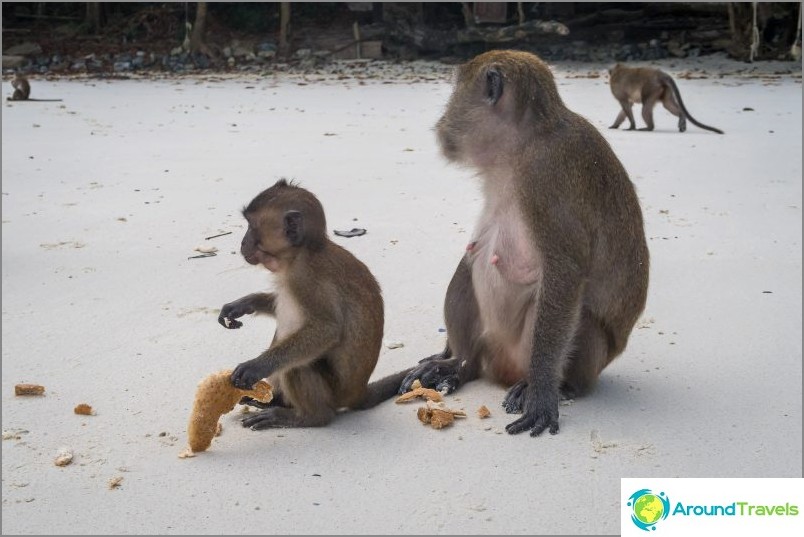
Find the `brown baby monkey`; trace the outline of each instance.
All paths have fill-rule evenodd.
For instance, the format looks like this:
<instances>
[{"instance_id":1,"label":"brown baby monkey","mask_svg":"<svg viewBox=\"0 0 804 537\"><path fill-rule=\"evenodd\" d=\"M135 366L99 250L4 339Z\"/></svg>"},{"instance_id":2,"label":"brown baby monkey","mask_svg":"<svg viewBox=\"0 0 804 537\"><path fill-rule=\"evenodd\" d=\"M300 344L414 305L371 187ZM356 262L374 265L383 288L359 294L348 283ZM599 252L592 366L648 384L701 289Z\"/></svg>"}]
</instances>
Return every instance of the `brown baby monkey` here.
<instances>
[{"instance_id":1,"label":"brown baby monkey","mask_svg":"<svg viewBox=\"0 0 804 537\"><path fill-rule=\"evenodd\" d=\"M22 101L45 102L57 102L62 100L60 99L31 99L30 96L31 88L30 83L26 77L20 73L16 73L14 79L12 79L11 83L14 90L11 96L6 98L9 101Z\"/></svg>"},{"instance_id":2,"label":"brown baby monkey","mask_svg":"<svg viewBox=\"0 0 804 537\"><path fill-rule=\"evenodd\" d=\"M240 316L257 313L273 315L276 319L276 330L270 347L258 356L237 366L231 377L232 384L239 388L249 388L265 377L274 389L274 400L263 410L244 419L242 425L256 429L283 427L312 427L327 425L341 408L366 408L368 397L367 385L380 353L384 323L383 302L379 285L367 267L349 252L328 239L324 212L320 202L311 192L285 180L281 180L255 197L243 211L248 227L241 244L241 252L248 264L264 266L275 275L276 292L256 293L224 305L218 320L226 328L235 329L241 326Z\"/></svg>"},{"instance_id":3,"label":"brown baby monkey","mask_svg":"<svg viewBox=\"0 0 804 537\"><path fill-rule=\"evenodd\" d=\"M449 392L481 375L510 387L502 404L508 413L523 413L505 429L512 434L528 430L532 436L559 431L559 398L579 396L592 389L602 370L625 349L631 331L645 305L648 287L649 255L644 234L642 213L635 189L620 161L595 127L564 105L549 67L533 54L517 51L492 51L480 55L458 68L453 93L435 129L444 157L477 173L481 181L484 203L471 240L448 287L444 307L447 341L444 352L422 360L405 378L399 390L404 393L418 377L422 385Z\"/></svg>"},{"instance_id":4,"label":"brown baby monkey","mask_svg":"<svg viewBox=\"0 0 804 537\"><path fill-rule=\"evenodd\" d=\"M683 133L686 129L686 120L703 129L723 134L724 132L716 128L702 124L693 118L687 110L682 100L679 89L670 75L658 69L641 67L637 68L628 67L618 63L609 71L610 77L610 86L612 93L621 105L621 109L614 123L610 128L617 129L627 116L630 124L629 130L635 130L635 122L632 110L633 103L642 103L642 116L647 126L638 130L654 131L653 108L660 102L671 113L678 117L678 130Z\"/></svg>"}]
</instances>

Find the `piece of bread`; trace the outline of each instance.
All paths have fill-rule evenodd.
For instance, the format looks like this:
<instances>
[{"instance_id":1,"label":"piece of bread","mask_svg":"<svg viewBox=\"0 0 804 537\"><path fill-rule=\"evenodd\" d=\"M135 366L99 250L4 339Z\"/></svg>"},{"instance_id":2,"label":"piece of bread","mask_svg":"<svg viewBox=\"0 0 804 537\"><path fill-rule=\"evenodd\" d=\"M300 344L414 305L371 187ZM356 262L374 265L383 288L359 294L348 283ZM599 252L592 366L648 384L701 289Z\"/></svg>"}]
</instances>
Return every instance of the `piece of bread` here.
<instances>
[{"instance_id":1,"label":"piece of bread","mask_svg":"<svg viewBox=\"0 0 804 537\"><path fill-rule=\"evenodd\" d=\"M399 396L395 401L397 403L403 403L414 399L420 397L430 401L439 402L443 400L441 393L435 390L426 388L419 386Z\"/></svg>"},{"instance_id":2,"label":"piece of bread","mask_svg":"<svg viewBox=\"0 0 804 537\"><path fill-rule=\"evenodd\" d=\"M188 434L189 446L192 452L204 451L210 446L212 439L216 433L220 416L231 411L242 397L247 396L264 403L269 402L272 398L271 386L266 381L260 381L256 383L252 390L242 390L233 386L230 378L233 370L226 370L210 375L201 381L197 389L193 408L188 426Z\"/></svg>"},{"instance_id":3,"label":"piece of bread","mask_svg":"<svg viewBox=\"0 0 804 537\"><path fill-rule=\"evenodd\" d=\"M38 395L43 395L45 391L45 387L40 385L32 384L16 384L15 387L15 396Z\"/></svg>"},{"instance_id":4,"label":"piece of bread","mask_svg":"<svg viewBox=\"0 0 804 537\"><path fill-rule=\"evenodd\" d=\"M442 404L435 404L428 400L426 407L420 407L417 411L417 417L423 424L428 425L435 429L441 429L452 424L456 417L465 417L466 415L464 411L450 409Z\"/></svg>"}]
</instances>

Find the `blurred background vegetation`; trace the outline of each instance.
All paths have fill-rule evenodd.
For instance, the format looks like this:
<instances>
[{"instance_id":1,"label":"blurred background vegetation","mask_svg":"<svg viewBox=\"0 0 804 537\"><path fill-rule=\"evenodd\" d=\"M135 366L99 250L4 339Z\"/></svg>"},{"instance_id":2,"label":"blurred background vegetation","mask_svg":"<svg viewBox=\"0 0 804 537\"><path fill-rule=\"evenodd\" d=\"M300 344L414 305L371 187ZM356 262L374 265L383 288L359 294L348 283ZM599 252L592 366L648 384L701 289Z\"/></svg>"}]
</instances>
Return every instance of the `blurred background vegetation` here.
<instances>
[{"instance_id":1,"label":"blurred background vegetation","mask_svg":"<svg viewBox=\"0 0 804 537\"><path fill-rule=\"evenodd\" d=\"M424 58L457 61L491 48L517 48L533 51L548 60L629 61L687 57L721 53L742 61L777 60L800 61L801 2L724 3L685 2L651 3L493 2L267 2L172 2L2 2L3 64L4 71L17 70L55 73L92 71L115 72L142 69L244 69L282 62L306 62L311 65L333 59L374 59L405 60Z\"/></svg>"}]
</instances>

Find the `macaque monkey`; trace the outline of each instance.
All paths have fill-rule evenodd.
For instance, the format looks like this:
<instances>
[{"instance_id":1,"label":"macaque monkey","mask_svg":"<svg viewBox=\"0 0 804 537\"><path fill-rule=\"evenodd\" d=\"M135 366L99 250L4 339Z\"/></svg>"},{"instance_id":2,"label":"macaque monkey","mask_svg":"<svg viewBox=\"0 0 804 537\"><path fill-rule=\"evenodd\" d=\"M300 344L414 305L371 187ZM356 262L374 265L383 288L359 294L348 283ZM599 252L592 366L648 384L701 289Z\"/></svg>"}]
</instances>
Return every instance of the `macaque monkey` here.
<instances>
[{"instance_id":1,"label":"macaque monkey","mask_svg":"<svg viewBox=\"0 0 804 537\"><path fill-rule=\"evenodd\" d=\"M12 96L6 98L9 101L22 101L45 102L57 102L62 100L60 99L31 99L30 94L31 88L28 79L20 73L16 73L14 78L11 82L12 86L14 89Z\"/></svg>"},{"instance_id":2,"label":"macaque monkey","mask_svg":"<svg viewBox=\"0 0 804 537\"><path fill-rule=\"evenodd\" d=\"M424 386L451 392L464 383L483 376L510 387L502 403L507 412L523 414L505 428L511 434L530 431L531 436L559 431L559 398L579 396L593 388L601 371L625 349L631 330L643 310L648 288L649 258L640 206L634 187L620 161L594 126L564 106L549 67L533 54L517 51L491 51L480 55L458 68L454 90L436 130L442 153L450 161L474 170L481 180L484 204L471 240L448 287L444 306L447 340L445 351L425 359L408 372L399 390L405 392L417 377Z\"/></svg>"},{"instance_id":3,"label":"macaque monkey","mask_svg":"<svg viewBox=\"0 0 804 537\"><path fill-rule=\"evenodd\" d=\"M630 124L629 130L635 130L635 122L631 106L635 103L642 103L642 116L647 126L641 130L654 131L653 108L660 101L668 111L679 118L678 123L678 130L683 133L686 129L686 120L703 129L709 130L721 134L725 134L721 130L700 123L691 116L684 105L678 88L671 76L661 70L653 68L631 68L618 63L613 68L609 70L611 91L622 107L614 123L610 128L614 129L618 128L627 116Z\"/></svg>"},{"instance_id":4,"label":"macaque monkey","mask_svg":"<svg viewBox=\"0 0 804 537\"><path fill-rule=\"evenodd\" d=\"M241 254L250 265L261 265L275 275L276 292L251 294L223 306L218 320L225 328L234 329L242 327L241 316L257 313L273 315L276 319L276 329L271 346L257 357L238 365L231 375L232 384L239 388L250 388L258 381L266 377L274 389L274 400L263 410L244 419L242 425L256 429L283 427L314 427L327 425L341 408L366 408L380 402L379 398L370 398L367 385L380 353L384 323L383 301L378 283L365 265L346 250L328 239L323 206L312 193L294 184L281 180L255 198L242 212L249 225L241 244Z\"/></svg>"}]
</instances>

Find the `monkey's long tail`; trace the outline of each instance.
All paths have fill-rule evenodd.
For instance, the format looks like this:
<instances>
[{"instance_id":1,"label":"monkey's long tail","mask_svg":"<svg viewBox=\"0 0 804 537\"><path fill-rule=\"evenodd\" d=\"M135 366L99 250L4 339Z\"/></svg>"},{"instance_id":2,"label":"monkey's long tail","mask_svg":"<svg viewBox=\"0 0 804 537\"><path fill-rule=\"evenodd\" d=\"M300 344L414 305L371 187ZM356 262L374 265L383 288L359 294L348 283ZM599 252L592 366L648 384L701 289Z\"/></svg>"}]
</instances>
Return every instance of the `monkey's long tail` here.
<instances>
[{"instance_id":1,"label":"monkey's long tail","mask_svg":"<svg viewBox=\"0 0 804 537\"><path fill-rule=\"evenodd\" d=\"M674 80L668 75L665 80L671 88L678 102L680 107L688 120L692 123L700 128L718 133L719 134L725 134L722 130L702 124L692 117L684 105L680 92Z\"/></svg>"},{"instance_id":2,"label":"monkey's long tail","mask_svg":"<svg viewBox=\"0 0 804 537\"><path fill-rule=\"evenodd\" d=\"M414 366L405 370L392 374L381 379L370 383L367 388L366 396L363 401L354 408L358 410L364 410L372 408L390 398L398 394L401 383L410 372L418 366Z\"/></svg>"}]
</instances>

